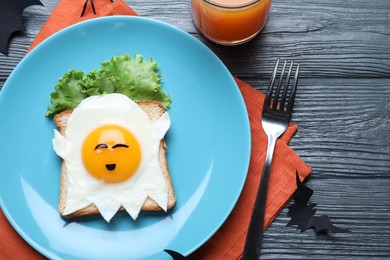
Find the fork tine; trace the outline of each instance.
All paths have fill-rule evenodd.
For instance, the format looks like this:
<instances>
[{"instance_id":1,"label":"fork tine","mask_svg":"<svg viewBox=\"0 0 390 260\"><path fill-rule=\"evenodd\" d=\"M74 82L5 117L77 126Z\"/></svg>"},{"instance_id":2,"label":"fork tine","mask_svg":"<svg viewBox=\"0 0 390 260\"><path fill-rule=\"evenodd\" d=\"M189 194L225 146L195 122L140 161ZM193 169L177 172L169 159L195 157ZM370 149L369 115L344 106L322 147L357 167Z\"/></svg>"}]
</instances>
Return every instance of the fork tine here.
<instances>
[{"instance_id":1,"label":"fork tine","mask_svg":"<svg viewBox=\"0 0 390 260\"><path fill-rule=\"evenodd\" d=\"M275 81L278 68L280 59L279 58L276 62L270 81L267 91L265 101L264 103L264 107L270 107L271 100L272 98L273 86Z\"/></svg>"},{"instance_id":2,"label":"fork tine","mask_svg":"<svg viewBox=\"0 0 390 260\"><path fill-rule=\"evenodd\" d=\"M281 73L279 78L278 85L276 89L276 90L273 103L272 105L272 109L276 109L279 101L279 96L282 84L286 66L287 64L287 60L285 60L283 65Z\"/></svg>"},{"instance_id":3,"label":"fork tine","mask_svg":"<svg viewBox=\"0 0 390 260\"><path fill-rule=\"evenodd\" d=\"M290 96L287 108L287 112L290 114L292 113L295 99L296 92L297 88L299 73L300 67L300 63L298 63L295 73L294 80L292 87L292 91Z\"/></svg>"},{"instance_id":4,"label":"fork tine","mask_svg":"<svg viewBox=\"0 0 390 260\"><path fill-rule=\"evenodd\" d=\"M294 62L295 61L291 61L289 68L289 69L287 77L285 84L285 85L281 99L280 106L280 110L283 111L284 109L286 98L287 93L289 85L291 74Z\"/></svg>"}]
</instances>

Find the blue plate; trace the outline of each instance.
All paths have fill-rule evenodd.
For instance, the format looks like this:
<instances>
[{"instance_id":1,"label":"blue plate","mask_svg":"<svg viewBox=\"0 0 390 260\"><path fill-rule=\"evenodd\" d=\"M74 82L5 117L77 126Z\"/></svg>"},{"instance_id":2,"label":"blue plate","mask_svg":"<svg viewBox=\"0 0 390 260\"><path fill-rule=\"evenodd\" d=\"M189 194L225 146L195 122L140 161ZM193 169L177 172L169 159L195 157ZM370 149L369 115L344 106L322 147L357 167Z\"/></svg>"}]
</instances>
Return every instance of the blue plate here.
<instances>
[{"instance_id":1,"label":"blue plate","mask_svg":"<svg viewBox=\"0 0 390 260\"><path fill-rule=\"evenodd\" d=\"M208 240L226 219L236 203L246 178L250 156L250 132L248 116L242 97L234 80L224 65L208 48L185 32L164 23L139 17L117 16L94 19L74 25L52 36L37 47L20 62L8 79L0 93L0 158L1 162L0 181L0 205L12 225L27 242L44 255L53 259L75 259L79 258L98 259L172 259L163 249L171 249L187 256ZM169 112L173 123L167 135L169 165L177 200L174 210L167 214L142 214L135 222L126 214L117 214L109 224L100 218L72 222L61 218L57 210L59 191L60 160L52 150L51 140L55 126L51 119L44 116L53 87L60 77L71 68L88 72L99 67L100 63L116 55L125 53L134 54L139 53L158 62L163 80L163 88L171 97L173 102Z\"/></svg>"}]
</instances>

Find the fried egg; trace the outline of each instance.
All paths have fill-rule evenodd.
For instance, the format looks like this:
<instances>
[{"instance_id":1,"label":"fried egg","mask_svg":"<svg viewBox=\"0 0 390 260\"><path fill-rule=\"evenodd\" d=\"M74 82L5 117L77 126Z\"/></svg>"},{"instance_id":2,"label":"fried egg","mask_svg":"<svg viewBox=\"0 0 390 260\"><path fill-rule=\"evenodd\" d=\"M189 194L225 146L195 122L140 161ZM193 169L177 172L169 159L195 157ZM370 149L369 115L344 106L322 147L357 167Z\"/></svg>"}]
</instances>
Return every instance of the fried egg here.
<instances>
[{"instance_id":1,"label":"fried egg","mask_svg":"<svg viewBox=\"0 0 390 260\"><path fill-rule=\"evenodd\" d=\"M160 166L158 157L160 142L170 127L170 118L166 111L157 121L151 122L145 112L134 102L126 96L121 94L108 94L99 96L92 96L85 99L76 107L68 119L66 131L64 137L55 128L54 132L53 145L54 151L63 159L67 170L67 194L63 214L67 215L94 204L108 223L122 205L134 220L138 217L145 200L149 197L157 203L163 210L167 211L168 197L168 188Z\"/></svg>"}]
</instances>

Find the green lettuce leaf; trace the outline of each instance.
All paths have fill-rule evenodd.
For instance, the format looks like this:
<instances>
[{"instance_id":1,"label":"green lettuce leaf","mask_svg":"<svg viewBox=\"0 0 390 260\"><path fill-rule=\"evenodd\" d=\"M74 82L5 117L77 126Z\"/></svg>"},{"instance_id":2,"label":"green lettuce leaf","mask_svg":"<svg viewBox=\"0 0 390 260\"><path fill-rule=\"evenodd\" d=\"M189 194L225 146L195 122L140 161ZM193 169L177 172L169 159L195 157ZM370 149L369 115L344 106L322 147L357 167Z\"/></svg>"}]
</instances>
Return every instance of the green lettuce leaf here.
<instances>
[{"instance_id":1,"label":"green lettuce leaf","mask_svg":"<svg viewBox=\"0 0 390 260\"><path fill-rule=\"evenodd\" d=\"M162 91L161 77L158 68L158 64L151 59L145 61L142 56L137 53L132 60L129 54L118 55L102 63L100 70L96 70L92 71L86 75L81 71L71 70L63 76L55 86L55 90L51 95L50 104L46 112L46 116L62 112L68 109L73 109L85 98L89 96L113 93L120 93L125 95L136 102L144 100L153 100L161 102L165 109L169 108L172 101L168 95Z\"/></svg>"},{"instance_id":2,"label":"green lettuce leaf","mask_svg":"<svg viewBox=\"0 0 390 260\"><path fill-rule=\"evenodd\" d=\"M84 73L80 71L76 71L72 69L62 77L54 87L55 91L51 93L50 98L50 102L53 106L49 106L46 112L46 116L64 111L68 109L75 108L83 99L88 96L82 92L82 86L80 83L84 77Z\"/></svg>"}]
</instances>

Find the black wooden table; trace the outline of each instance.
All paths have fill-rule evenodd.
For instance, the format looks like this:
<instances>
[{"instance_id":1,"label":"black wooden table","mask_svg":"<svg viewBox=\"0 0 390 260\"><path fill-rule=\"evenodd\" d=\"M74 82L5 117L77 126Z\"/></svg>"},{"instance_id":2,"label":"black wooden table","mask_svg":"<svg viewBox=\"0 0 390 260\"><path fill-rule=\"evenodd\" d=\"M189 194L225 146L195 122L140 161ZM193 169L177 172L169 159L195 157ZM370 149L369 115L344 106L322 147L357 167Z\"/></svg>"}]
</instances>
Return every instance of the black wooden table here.
<instances>
[{"instance_id":1,"label":"black wooden table","mask_svg":"<svg viewBox=\"0 0 390 260\"><path fill-rule=\"evenodd\" d=\"M303 0L299 1L283 0L273 0L268 23L260 35L245 45L233 47L218 46L202 37L195 28L192 22L189 0L155 0L133 1L126 0L128 4L142 16L164 21L188 32L210 47L225 64L232 73L264 92L276 57L294 59L301 62L301 76L293 120L300 128L290 145L314 170L305 185L315 190L311 200L317 204L317 215L327 214L337 226L351 229L351 233L329 235L316 235L312 229L302 233L293 227L285 227L289 219L286 207L265 233L262 255L264 259L343 259L390 258L390 0ZM58 1L54 0L41 0L45 7L33 6L26 9L22 18L27 30L15 35L10 42L9 57L0 54L0 88L20 60Z\"/></svg>"}]
</instances>

